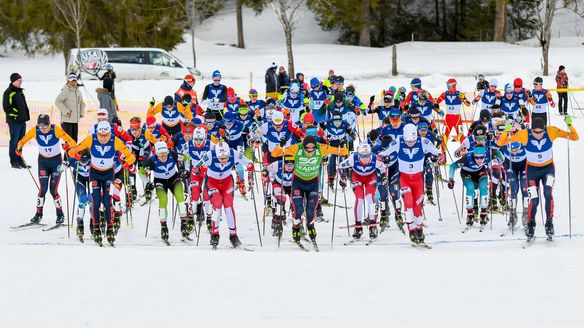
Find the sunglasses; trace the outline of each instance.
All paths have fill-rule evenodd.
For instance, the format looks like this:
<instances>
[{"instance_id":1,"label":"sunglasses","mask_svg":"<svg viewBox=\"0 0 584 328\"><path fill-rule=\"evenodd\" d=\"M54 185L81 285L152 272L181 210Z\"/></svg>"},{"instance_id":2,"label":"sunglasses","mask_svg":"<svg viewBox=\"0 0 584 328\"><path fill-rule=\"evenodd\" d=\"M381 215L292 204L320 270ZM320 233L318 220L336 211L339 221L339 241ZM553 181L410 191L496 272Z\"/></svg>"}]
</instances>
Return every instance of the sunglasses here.
<instances>
[{"instance_id":1,"label":"sunglasses","mask_svg":"<svg viewBox=\"0 0 584 328\"><path fill-rule=\"evenodd\" d=\"M533 83L534 86L540 86L543 84L541 83Z\"/></svg>"},{"instance_id":2,"label":"sunglasses","mask_svg":"<svg viewBox=\"0 0 584 328\"><path fill-rule=\"evenodd\" d=\"M213 82L219 82L222 80L220 79L213 79Z\"/></svg>"},{"instance_id":3,"label":"sunglasses","mask_svg":"<svg viewBox=\"0 0 584 328\"><path fill-rule=\"evenodd\" d=\"M294 167L294 163L285 163L285 168L289 169Z\"/></svg>"},{"instance_id":4,"label":"sunglasses","mask_svg":"<svg viewBox=\"0 0 584 328\"><path fill-rule=\"evenodd\" d=\"M410 117L413 118L419 118L420 116L420 114L410 114Z\"/></svg>"},{"instance_id":5,"label":"sunglasses","mask_svg":"<svg viewBox=\"0 0 584 328\"><path fill-rule=\"evenodd\" d=\"M482 136L480 137L475 137L475 140L478 142L482 142L486 141L486 137Z\"/></svg>"},{"instance_id":6,"label":"sunglasses","mask_svg":"<svg viewBox=\"0 0 584 328\"><path fill-rule=\"evenodd\" d=\"M360 159L368 159L372 157L372 154L370 153L368 154L360 154L358 155Z\"/></svg>"},{"instance_id":7,"label":"sunglasses","mask_svg":"<svg viewBox=\"0 0 584 328\"><path fill-rule=\"evenodd\" d=\"M40 124L37 126L41 129L46 129L51 125L44 124Z\"/></svg>"},{"instance_id":8,"label":"sunglasses","mask_svg":"<svg viewBox=\"0 0 584 328\"><path fill-rule=\"evenodd\" d=\"M483 155L477 155L479 156L474 156L475 160L484 160L485 158L485 156Z\"/></svg>"},{"instance_id":9,"label":"sunglasses","mask_svg":"<svg viewBox=\"0 0 584 328\"><path fill-rule=\"evenodd\" d=\"M148 129L155 129L156 127L156 125L155 124L147 126Z\"/></svg>"},{"instance_id":10,"label":"sunglasses","mask_svg":"<svg viewBox=\"0 0 584 328\"><path fill-rule=\"evenodd\" d=\"M532 133L537 134L541 134L545 131L543 129L541 130L532 130Z\"/></svg>"},{"instance_id":11,"label":"sunglasses","mask_svg":"<svg viewBox=\"0 0 584 328\"><path fill-rule=\"evenodd\" d=\"M516 89L519 89L523 87L520 85L514 85L515 90Z\"/></svg>"},{"instance_id":12,"label":"sunglasses","mask_svg":"<svg viewBox=\"0 0 584 328\"><path fill-rule=\"evenodd\" d=\"M420 133L424 133L428 131L428 128L418 128L418 132Z\"/></svg>"},{"instance_id":13,"label":"sunglasses","mask_svg":"<svg viewBox=\"0 0 584 328\"><path fill-rule=\"evenodd\" d=\"M304 147L304 150L308 152L310 152L314 151L316 147L312 146L313 147Z\"/></svg>"},{"instance_id":14,"label":"sunglasses","mask_svg":"<svg viewBox=\"0 0 584 328\"><path fill-rule=\"evenodd\" d=\"M456 87L456 83L447 83L447 87L450 88L454 87L455 85Z\"/></svg>"},{"instance_id":15,"label":"sunglasses","mask_svg":"<svg viewBox=\"0 0 584 328\"><path fill-rule=\"evenodd\" d=\"M140 130L140 128L131 128L131 131L136 131Z\"/></svg>"}]
</instances>

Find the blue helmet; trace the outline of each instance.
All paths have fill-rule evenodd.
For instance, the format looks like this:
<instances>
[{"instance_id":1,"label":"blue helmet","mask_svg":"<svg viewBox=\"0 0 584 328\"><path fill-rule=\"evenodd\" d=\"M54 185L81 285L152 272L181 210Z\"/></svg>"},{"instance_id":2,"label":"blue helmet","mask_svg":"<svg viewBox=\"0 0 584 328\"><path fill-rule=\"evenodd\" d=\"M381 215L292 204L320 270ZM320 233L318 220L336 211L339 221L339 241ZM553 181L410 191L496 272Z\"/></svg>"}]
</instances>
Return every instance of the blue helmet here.
<instances>
[{"instance_id":1,"label":"blue helmet","mask_svg":"<svg viewBox=\"0 0 584 328\"><path fill-rule=\"evenodd\" d=\"M485 156L486 152L486 151L485 147L477 146L479 147L475 147L473 151L473 156L477 157L480 156Z\"/></svg>"},{"instance_id":2,"label":"blue helmet","mask_svg":"<svg viewBox=\"0 0 584 328\"><path fill-rule=\"evenodd\" d=\"M391 118L401 118L401 112L399 108L393 107L392 107L389 112L389 115L387 115Z\"/></svg>"},{"instance_id":3,"label":"blue helmet","mask_svg":"<svg viewBox=\"0 0 584 328\"><path fill-rule=\"evenodd\" d=\"M233 123L235 119L235 117L233 113L231 112L227 112L223 117L224 124L225 123Z\"/></svg>"},{"instance_id":4,"label":"blue helmet","mask_svg":"<svg viewBox=\"0 0 584 328\"><path fill-rule=\"evenodd\" d=\"M513 152L519 151L521 149L522 145L520 142L513 142L509 144L509 149Z\"/></svg>"},{"instance_id":5,"label":"blue helmet","mask_svg":"<svg viewBox=\"0 0 584 328\"><path fill-rule=\"evenodd\" d=\"M221 72L219 70L215 70L214 72L213 70L212 76L213 78L217 77L221 78Z\"/></svg>"},{"instance_id":6,"label":"blue helmet","mask_svg":"<svg viewBox=\"0 0 584 328\"><path fill-rule=\"evenodd\" d=\"M318 87L316 86L320 85L320 80L319 82L318 78L314 77L310 80L310 86L313 88Z\"/></svg>"},{"instance_id":7,"label":"blue helmet","mask_svg":"<svg viewBox=\"0 0 584 328\"><path fill-rule=\"evenodd\" d=\"M410 84L412 87L421 88L422 84L421 80L420 79L420 78L415 77L417 78L412 79Z\"/></svg>"}]
</instances>

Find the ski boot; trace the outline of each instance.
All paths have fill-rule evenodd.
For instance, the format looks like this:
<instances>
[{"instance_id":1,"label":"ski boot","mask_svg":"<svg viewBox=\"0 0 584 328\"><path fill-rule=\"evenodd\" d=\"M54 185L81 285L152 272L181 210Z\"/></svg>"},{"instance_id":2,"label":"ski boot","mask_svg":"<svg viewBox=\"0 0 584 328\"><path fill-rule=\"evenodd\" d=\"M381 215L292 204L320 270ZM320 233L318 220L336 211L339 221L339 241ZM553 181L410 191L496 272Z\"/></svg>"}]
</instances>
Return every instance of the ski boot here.
<instances>
[{"instance_id":1,"label":"ski boot","mask_svg":"<svg viewBox=\"0 0 584 328\"><path fill-rule=\"evenodd\" d=\"M218 245L219 241L219 234L212 234L211 237L210 241L210 245L211 245L213 249L216 249Z\"/></svg>"},{"instance_id":2,"label":"ski boot","mask_svg":"<svg viewBox=\"0 0 584 328\"><path fill-rule=\"evenodd\" d=\"M419 243L418 242L417 234L416 230L413 230L409 231L409 233L410 241L415 244Z\"/></svg>"},{"instance_id":3,"label":"ski boot","mask_svg":"<svg viewBox=\"0 0 584 328\"><path fill-rule=\"evenodd\" d=\"M279 215L274 215L272 221L273 236L280 237L282 236L283 229L282 222L282 217Z\"/></svg>"},{"instance_id":4,"label":"ski boot","mask_svg":"<svg viewBox=\"0 0 584 328\"><path fill-rule=\"evenodd\" d=\"M152 191L150 190L145 190L145 194L144 192L145 198L145 203L143 204L148 204L152 199Z\"/></svg>"},{"instance_id":5,"label":"ski boot","mask_svg":"<svg viewBox=\"0 0 584 328\"><path fill-rule=\"evenodd\" d=\"M238 177L237 179L236 186L239 191L241 195L245 197L246 195L246 190L244 181L243 181Z\"/></svg>"},{"instance_id":6,"label":"ski boot","mask_svg":"<svg viewBox=\"0 0 584 328\"><path fill-rule=\"evenodd\" d=\"M84 232L84 225L82 221L78 221L77 223L77 227L76 232L78 237L81 242L83 242Z\"/></svg>"},{"instance_id":7,"label":"ski boot","mask_svg":"<svg viewBox=\"0 0 584 328\"><path fill-rule=\"evenodd\" d=\"M241 246L241 244L242 244L237 235L230 235L229 238L231 244L233 248L237 248Z\"/></svg>"},{"instance_id":8,"label":"ski boot","mask_svg":"<svg viewBox=\"0 0 584 328\"><path fill-rule=\"evenodd\" d=\"M389 227L388 220L388 215L386 210L381 210L380 213L380 225L382 230L387 229L385 228Z\"/></svg>"},{"instance_id":9,"label":"ski boot","mask_svg":"<svg viewBox=\"0 0 584 328\"><path fill-rule=\"evenodd\" d=\"M373 224L369 226L369 236L372 240L377 238L378 236L378 229L376 225L374 224Z\"/></svg>"},{"instance_id":10,"label":"ski boot","mask_svg":"<svg viewBox=\"0 0 584 328\"><path fill-rule=\"evenodd\" d=\"M187 227L189 234L193 232L194 230L195 223L193 215L191 215L187 217L186 222Z\"/></svg>"},{"instance_id":11,"label":"ski boot","mask_svg":"<svg viewBox=\"0 0 584 328\"><path fill-rule=\"evenodd\" d=\"M113 247L114 245L115 239L115 235L113 226L108 225L106 232L106 237L109 244Z\"/></svg>"},{"instance_id":12,"label":"ski boot","mask_svg":"<svg viewBox=\"0 0 584 328\"><path fill-rule=\"evenodd\" d=\"M404 224L402 216L401 210L396 210L395 213L395 220L398 227L401 231L401 232L405 234L404 225Z\"/></svg>"},{"instance_id":13,"label":"ski boot","mask_svg":"<svg viewBox=\"0 0 584 328\"><path fill-rule=\"evenodd\" d=\"M339 180L339 186L341 186L342 190L346 190L345 189L347 186L347 181L345 176L341 176Z\"/></svg>"},{"instance_id":14,"label":"ski boot","mask_svg":"<svg viewBox=\"0 0 584 328\"><path fill-rule=\"evenodd\" d=\"M95 243L99 245L99 246L103 246L102 241L102 236L99 223L96 225L92 225L91 228L91 232Z\"/></svg>"},{"instance_id":15,"label":"ski boot","mask_svg":"<svg viewBox=\"0 0 584 328\"><path fill-rule=\"evenodd\" d=\"M418 243L424 243L425 241L425 235L422 229L414 231L416 232L416 236Z\"/></svg>"},{"instance_id":16,"label":"ski boot","mask_svg":"<svg viewBox=\"0 0 584 328\"><path fill-rule=\"evenodd\" d=\"M307 224L308 235L310 239L313 243L316 242L316 234L317 236L316 230L314 224L315 223L310 223L312 224Z\"/></svg>"},{"instance_id":17,"label":"ski boot","mask_svg":"<svg viewBox=\"0 0 584 328\"><path fill-rule=\"evenodd\" d=\"M100 231L106 232L106 226L105 213L102 211L99 212Z\"/></svg>"},{"instance_id":18,"label":"ski boot","mask_svg":"<svg viewBox=\"0 0 584 328\"><path fill-rule=\"evenodd\" d=\"M472 227L474 222L475 215L474 213L474 209L467 209L467 217L466 224L468 228Z\"/></svg>"},{"instance_id":19,"label":"ski boot","mask_svg":"<svg viewBox=\"0 0 584 328\"><path fill-rule=\"evenodd\" d=\"M503 190L502 190L498 197L499 201L499 204L501 204L501 209L504 211L508 209L509 207L508 203L506 199L506 196Z\"/></svg>"},{"instance_id":20,"label":"ski boot","mask_svg":"<svg viewBox=\"0 0 584 328\"><path fill-rule=\"evenodd\" d=\"M60 225L64 223L65 219L64 215L62 214L64 213L60 213L59 215L58 213L55 224L58 225Z\"/></svg>"},{"instance_id":21,"label":"ski boot","mask_svg":"<svg viewBox=\"0 0 584 328\"><path fill-rule=\"evenodd\" d=\"M136 200L138 195L137 190L135 185L132 185L130 189L131 189L131 194L130 192L131 197L130 202L132 205Z\"/></svg>"},{"instance_id":22,"label":"ski boot","mask_svg":"<svg viewBox=\"0 0 584 328\"><path fill-rule=\"evenodd\" d=\"M42 214L38 213L29 221L32 223L39 224L41 222L42 218Z\"/></svg>"},{"instance_id":23,"label":"ski boot","mask_svg":"<svg viewBox=\"0 0 584 328\"><path fill-rule=\"evenodd\" d=\"M432 189L432 186L426 186L426 196L429 203L433 205L435 204L434 201Z\"/></svg>"},{"instance_id":24,"label":"ski boot","mask_svg":"<svg viewBox=\"0 0 584 328\"><path fill-rule=\"evenodd\" d=\"M115 212L114 217L113 227L114 229L114 233L116 236L120 228L121 224L121 212Z\"/></svg>"},{"instance_id":25,"label":"ski boot","mask_svg":"<svg viewBox=\"0 0 584 328\"><path fill-rule=\"evenodd\" d=\"M292 228L292 235L293 239L296 243L300 243L300 240L302 235L300 230L300 226L298 225L294 225Z\"/></svg>"},{"instance_id":26,"label":"ski boot","mask_svg":"<svg viewBox=\"0 0 584 328\"><path fill-rule=\"evenodd\" d=\"M497 203L497 198L494 196L493 196L489 198L489 210L493 212L497 212L501 210L500 209Z\"/></svg>"},{"instance_id":27,"label":"ski boot","mask_svg":"<svg viewBox=\"0 0 584 328\"><path fill-rule=\"evenodd\" d=\"M353 235L351 236L355 239L360 239L363 233L363 228L360 222L357 222L355 226Z\"/></svg>"},{"instance_id":28,"label":"ski boot","mask_svg":"<svg viewBox=\"0 0 584 328\"><path fill-rule=\"evenodd\" d=\"M526 236L528 241L529 241L534 238L534 232L536 224L535 220L530 220L532 221L528 221L526 231Z\"/></svg>"},{"instance_id":29,"label":"ski boot","mask_svg":"<svg viewBox=\"0 0 584 328\"><path fill-rule=\"evenodd\" d=\"M334 175L329 175L328 178L328 186L329 188L334 190Z\"/></svg>"},{"instance_id":30,"label":"ski boot","mask_svg":"<svg viewBox=\"0 0 584 328\"><path fill-rule=\"evenodd\" d=\"M196 218L196 222L203 222L204 218L203 205L201 204L197 204L197 207L195 213Z\"/></svg>"},{"instance_id":31,"label":"ski boot","mask_svg":"<svg viewBox=\"0 0 584 328\"><path fill-rule=\"evenodd\" d=\"M181 226L180 226L182 238L186 240L192 240L189 235L190 235L191 231L189 227L189 225L186 218L181 218Z\"/></svg>"},{"instance_id":32,"label":"ski boot","mask_svg":"<svg viewBox=\"0 0 584 328\"><path fill-rule=\"evenodd\" d=\"M209 232L211 232L212 228L212 219L211 215L207 215L206 218L206 225Z\"/></svg>"},{"instance_id":33,"label":"ski boot","mask_svg":"<svg viewBox=\"0 0 584 328\"><path fill-rule=\"evenodd\" d=\"M480 224L481 226L485 226L487 224L488 218L488 213L487 209L481 209L480 216Z\"/></svg>"},{"instance_id":34,"label":"ski boot","mask_svg":"<svg viewBox=\"0 0 584 328\"><path fill-rule=\"evenodd\" d=\"M169 232L167 224L167 222L161 222L161 238L163 242L167 245L169 245Z\"/></svg>"},{"instance_id":35,"label":"ski boot","mask_svg":"<svg viewBox=\"0 0 584 328\"><path fill-rule=\"evenodd\" d=\"M546 219L545 226L545 230L547 237L548 240L551 240L554 234L554 229L553 220L551 219Z\"/></svg>"}]
</instances>

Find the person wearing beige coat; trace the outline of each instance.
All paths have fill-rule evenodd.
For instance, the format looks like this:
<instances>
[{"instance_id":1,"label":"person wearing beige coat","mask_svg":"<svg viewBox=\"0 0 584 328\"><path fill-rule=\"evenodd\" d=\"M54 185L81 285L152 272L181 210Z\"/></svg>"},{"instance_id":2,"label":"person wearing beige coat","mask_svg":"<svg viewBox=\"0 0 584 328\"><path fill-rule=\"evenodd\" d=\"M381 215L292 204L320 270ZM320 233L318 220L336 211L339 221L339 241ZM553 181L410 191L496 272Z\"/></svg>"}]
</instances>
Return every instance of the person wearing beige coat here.
<instances>
[{"instance_id":1,"label":"person wearing beige coat","mask_svg":"<svg viewBox=\"0 0 584 328\"><path fill-rule=\"evenodd\" d=\"M61 126L66 133L76 141L78 136L78 124L80 119L84 116L85 104L81 93L77 84L77 79L76 75L72 74L68 76L68 81L61 91L55 101L55 105L61 111Z\"/></svg>"}]
</instances>

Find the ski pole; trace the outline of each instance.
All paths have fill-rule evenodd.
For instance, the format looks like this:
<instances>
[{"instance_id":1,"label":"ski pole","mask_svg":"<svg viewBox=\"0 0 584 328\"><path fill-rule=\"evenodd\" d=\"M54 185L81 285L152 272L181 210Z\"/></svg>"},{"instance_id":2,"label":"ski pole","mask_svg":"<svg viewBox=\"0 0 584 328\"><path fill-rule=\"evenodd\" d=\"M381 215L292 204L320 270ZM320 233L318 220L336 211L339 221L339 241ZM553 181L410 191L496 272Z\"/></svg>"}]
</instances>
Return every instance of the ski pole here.
<instances>
[{"instance_id":1,"label":"ski pole","mask_svg":"<svg viewBox=\"0 0 584 328\"><path fill-rule=\"evenodd\" d=\"M149 203L148 210L147 220L145 234L145 238L147 238L148 229L149 225L149 221L151 212L151 209L152 199Z\"/></svg>"},{"instance_id":2,"label":"ski pole","mask_svg":"<svg viewBox=\"0 0 584 328\"><path fill-rule=\"evenodd\" d=\"M253 188L251 188L252 195L255 213L257 229L258 230L258 234L260 245L260 247L263 247L260 230L259 223L257 208L256 201ZM253 173L255 174L255 165Z\"/></svg>"},{"instance_id":3,"label":"ski pole","mask_svg":"<svg viewBox=\"0 0 584 328\"><path fill-rule=\"evenodd\" d=\"M569 220L569 237L572 238L572 220L571 199L571 176L570 155L570 135L568 132L567 145L567 150L568 170L568 200Z\"/></svg>"},{"instance_id":4,"label":"ski pole","mask_svg":"<svg viewBox=\"0 0 584 328\"><path fill-rule=\"evenodd\" d=\"M443 218L441 213L440 198L439 186L437 177L435 177L436 194L437 198L437 202L439 214L439 221L443 221ZM438 164L435 164L434 167L436 168Z\"/></svg>"},{"instance_id":5,"label":"ski pole","mask_svg":"<svg viewBox=\"0 0 584 328\"><path fill-rule=\"evenodd\" d=\"M32 173L30 168L26 162L25 161L23 157L21 155L21 158L31 177L37 188L37 190L40 190L40 188L37 182Z\"/></svg>"},{"instance_id":6,"label":"ski pole","mask_svg":"<svg viewBox=\"0 0 584 328\"><path fill-rule=\"evenodd\" d=\"M67 235L69 239L70 237L70 211L69 202L68 183L68 178L67 174L68 168L67 166L65 169L65 177L66 195L67 215Z\"/></svg>"},{"instance_id":7,"label":"ski pole","mask_svg":"<svg viewBox=\"0 0 584 328\"><path fill-rule=\"evenodd\" d=\"M76 165L75 174L73 178L73 176L71 177L75 180L73 182L75 183L74 194L74 199L72 208L74 212L77 198L78 179L78 172L79 162L77 162ZM73 220L72 218L69 222L68 220L68 225L70 225L70 227L69 229L73 227Z\"/></svg>"},{"instance_id":8,"label":"ski pole","mask_svg":"<svg viewBox=\"0 0 584 328\"><path fill-rule=\"evenodd\" d=\"M333 248L334 231L336 215L336 208L338 185L338 180L340 179L337 179L335 183L334 197L333 212L333 217L331 237L331 248ZM338 155L340 155L340 149L338 146ZM328 173L328 168L327 170L327 175Z\"/></svg>"}]
</instances>

